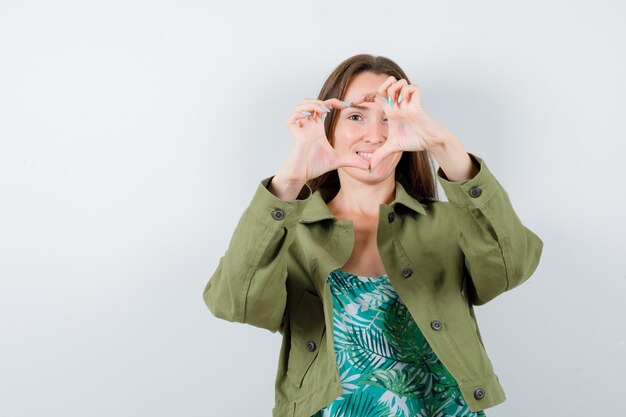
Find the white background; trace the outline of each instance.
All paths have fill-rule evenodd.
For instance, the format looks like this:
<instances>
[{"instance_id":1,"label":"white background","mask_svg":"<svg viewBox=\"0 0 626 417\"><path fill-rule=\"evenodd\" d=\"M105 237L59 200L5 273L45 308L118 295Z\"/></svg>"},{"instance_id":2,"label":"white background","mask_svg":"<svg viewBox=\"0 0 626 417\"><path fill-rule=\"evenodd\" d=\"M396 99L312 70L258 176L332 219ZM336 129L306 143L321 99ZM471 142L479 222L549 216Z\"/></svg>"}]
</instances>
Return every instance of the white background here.
<instances>
[{"instance_id":1,"label":"white background","mask_svg":"<svg viewBox=\"0 0 626 417\"><path fill-rule=\"evenodd\" d=\"M507 191L522 221L545 241L539 269L525 284L476 309L486 347L508 400L486 411L488 417L621 415L626 365L626 273L623 266L625 245L624 118L626 111L626 31L622 1L427 2L333 1L280 1L211 3L206 1L0 1L0 417L41 416L270 416L274 398L273 387L281 335L213 318L203 303L202 292L260 180L275 173L287 155L291 140L283 121L303 97L316 97L326 76L344 59L359 52L393 58L421 88L424 108L458 137L466 149L482 157Z\"/></svg>"}]
</instances>

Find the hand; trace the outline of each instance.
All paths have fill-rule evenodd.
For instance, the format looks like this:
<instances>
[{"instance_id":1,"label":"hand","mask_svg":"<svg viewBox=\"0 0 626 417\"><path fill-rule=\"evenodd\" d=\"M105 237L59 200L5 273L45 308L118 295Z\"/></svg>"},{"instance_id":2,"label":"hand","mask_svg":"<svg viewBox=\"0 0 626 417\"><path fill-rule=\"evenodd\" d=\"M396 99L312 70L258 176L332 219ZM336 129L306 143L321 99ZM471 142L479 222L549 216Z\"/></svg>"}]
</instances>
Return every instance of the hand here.
<instances>
[{"instance_id":1,"label":"hand","mask_svg":"<svg viewBox=\"0 0 626 417\"><path fill-rule=\"evenodd\" d=\"M369 168L369 162L355 154L351 155L340 155L330 144L325 134L324 125L325 116L332 108L343 109L349 105L335 98L325 100L305 99L296 107L296 111L289 117L285 123L293 137L292 147L287 159L280 170L290 181L303 183L340 167L354 167L366 170Z\"/></svg>"},{"instance_id":2,"label":"hand","mask_svg":"<svg viewBox=\"0 0 626 417\"><path fill-rule=\"evenodd\" d=\"M426 151L435 152L444 146L447 141L452 135L447 129L424 112L419 95L419 86L406 83L406 79L396 80L394 76L389 76L380 86L376 92L356 98L352 103L357 104L365 101L374 102L384 107L389 126L387 141L373 153L369 163L373 171L384 158L394 153L406 151Z\"/></svg>"}]
</instances>

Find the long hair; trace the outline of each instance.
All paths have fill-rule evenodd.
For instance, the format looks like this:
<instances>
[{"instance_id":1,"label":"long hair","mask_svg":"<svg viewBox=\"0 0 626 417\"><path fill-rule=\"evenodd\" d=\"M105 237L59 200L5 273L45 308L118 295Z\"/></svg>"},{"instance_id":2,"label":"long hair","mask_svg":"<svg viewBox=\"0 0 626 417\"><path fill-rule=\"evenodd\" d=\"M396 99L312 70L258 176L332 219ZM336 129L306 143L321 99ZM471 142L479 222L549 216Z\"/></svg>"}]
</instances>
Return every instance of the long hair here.
<instances>
[{"instance_id":1,"label":"long hair","mask_svg":"<svg viewBox=\"0 0 626 417\"><path fill-rule=\"evenodd\" d=\"M338 65L325 81L318 96L319 100L326 100L330 98L338 98L343 101L345 93L351 81L360 73L369 72L393 76L397 79L404 79L410 84L409 80L404 72L395 62L385 57L366 54L358 54L347 59ZM437 198L437 188L435 180L435 172L431 157L427 151L419 151L415 152L403 152L395 172L395 179L400 182L408 193L417 200L423 202ZM340 185L337 170L332 170L306 182L314 192L319 188L323 194L333 196L339 191ZM338 110L332 109L325 120L325 133L330 143L334 148L334 133L337 122Z\"/></svg>"}]
</instances>

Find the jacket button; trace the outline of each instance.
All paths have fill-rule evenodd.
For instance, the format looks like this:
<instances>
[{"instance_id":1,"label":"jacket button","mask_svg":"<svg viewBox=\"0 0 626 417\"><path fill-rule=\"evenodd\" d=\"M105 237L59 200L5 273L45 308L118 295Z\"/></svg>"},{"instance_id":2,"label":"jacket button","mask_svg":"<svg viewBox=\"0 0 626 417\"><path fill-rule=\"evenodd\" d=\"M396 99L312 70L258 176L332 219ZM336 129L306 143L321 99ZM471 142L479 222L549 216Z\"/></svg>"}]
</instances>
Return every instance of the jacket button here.
<instances>
[{"instance_id":1,"label":"jacket button","mask_svg":"<svg viewBox=\"0 0 626 417\"><path fill-rule=\"evenodd\" d=\"M284 211L281 209L276 208L272 209L272 217L276 220L282 220L284 217Z\"/></svg>"},{"instance_id":2,"label":"jacket button","mask_svg":"<svg viewBox=\"0 0 626 417\"><path fill-rule=\"evenodd\" d=\"M431 322L431 328L437 331L441 330L442 326L442 324L440 321L436 320L435 320Z\"/></svg>"},{"instance_id":3,"label":"jacket button","mask_svg":"<svg viewBox=\"0 0 626 417\"><path fill-rule=\"evenodd\" d=\"M407 267L408 268L404 268L401 273L404 278L407 278L411 276L412 274L412 269Z\"/></svg>"},{"instance_id":4,"label":"jacket button","mask_svg":"<svg viewBox=\"0 0 626 417\"><path fill-rule=\"evenodd\" d=\"M311 352L315 351L316 347L316 344L312 341L310 340L306 342L306 349L310 352Z\"/></svg>"},{"instance_id":5,"label":"jacket button","mask_svg":"<svg viewBox=\"0 0 626 417\"><path fill-rule=\"evenodd\" d=\"M388 219L389 223L392 223L395 219L395 214L393 211L388 214Z\"/></svg>"},{"instance_id":6,"label":"jacket button","mask_svg":"<svg viewBox=\"0 0 626 417\"><path fill-rule=\"evenodd\" d=\"M474 198L476 198L480 196L482 192L481 188L477 186L472 186L469 191L469 195Z\"/></svg>"},{"instance_id":7,"label":"jacket button","mask_svg":"<svg viewBox=\"0 0 626 417\"><path fill-rule=\"evenodd\" d=\"M475 399L479 400L483 398L484 398L485 394L485 390L481 388L479 388L474 391L474 395Z\"/></svg>"}]
</instances>

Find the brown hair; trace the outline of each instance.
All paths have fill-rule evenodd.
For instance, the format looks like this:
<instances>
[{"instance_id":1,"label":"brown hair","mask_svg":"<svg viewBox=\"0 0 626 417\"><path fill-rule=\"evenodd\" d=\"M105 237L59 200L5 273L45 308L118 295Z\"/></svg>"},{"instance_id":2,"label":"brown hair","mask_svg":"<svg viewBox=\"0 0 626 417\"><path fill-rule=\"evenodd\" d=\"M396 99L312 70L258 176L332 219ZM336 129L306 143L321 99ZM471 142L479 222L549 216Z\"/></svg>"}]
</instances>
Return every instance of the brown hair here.
<instances>
[{"instance_id":1,"label":"brown hair","mask_svg":"<svg viewBox=\"0 0 626 417\"><path fill-rule=\"evenodd\" d=\"M363 72L371 72L375 74L384 74L393 76L397 79L404 79L410 84L409 79L401 68L393 61L385 57L366 54L358 54L347 59L338 65L329 76L322 87L318 96L319 100L326 100L330 98L338 98L343 101L348 86L354 77ZM411 196L419 201L424 202L429 199L437 199L437 191L434 168L431 157L427 151L418 151L416 152L404 152L396 168L395 179L401 183L405 189ZM330 194L331 198L339 191L340 185L337 170L332 170L306 182L314 192L319 188L324 195ZM334 148L334 132L337 122L338 110L332 109L325 120L325 133L330 143Z\"/></svg>"}]
</instances>

